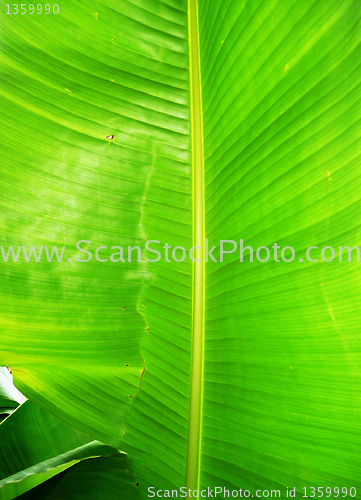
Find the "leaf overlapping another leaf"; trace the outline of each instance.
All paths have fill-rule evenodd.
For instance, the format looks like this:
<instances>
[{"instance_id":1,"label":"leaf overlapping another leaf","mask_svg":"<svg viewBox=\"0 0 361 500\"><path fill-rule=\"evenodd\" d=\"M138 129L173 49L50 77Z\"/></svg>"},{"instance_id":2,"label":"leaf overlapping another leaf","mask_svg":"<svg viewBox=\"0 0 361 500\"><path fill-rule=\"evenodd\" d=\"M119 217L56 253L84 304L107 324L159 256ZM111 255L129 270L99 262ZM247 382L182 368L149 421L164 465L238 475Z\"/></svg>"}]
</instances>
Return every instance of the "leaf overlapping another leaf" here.
<instances>
[{"instance_id":1,"label":"leaf overlapping another leaf","mask_svg":"<svg viewBox=\"0 0 361 500\"><path fill-rule=\"evenodd\" d=\"M136 494L145 498L149 484L165 490L185 484L188 435L193 302L191 262L124 263L76 262L75 242L86 239L93 251L98 245L144 245L148 238L188 249L193 245L192 113L187 1L179 0L97 1L89 5L69 0L56 16L46 18L6 16L1 31L1 158L0 225L5 245L66 245L73 262L42 264L1 264L0 363L12 365L19 389L34 402L76 428L127 452L140 484ZM258 489L316 486L359 486L360 410L359 263L298 262L310 245L359 245L360 193L360 7L358 1L294 1L198 0L198 14L204 148L204 235L211 241L242 239L251 246L291 245L296 251L295 262L239 262L239 254L231 254L224 264L209 262L205 267L203 399L199 464L195 473L200 486Z\"/></svg>"}]
</instances>

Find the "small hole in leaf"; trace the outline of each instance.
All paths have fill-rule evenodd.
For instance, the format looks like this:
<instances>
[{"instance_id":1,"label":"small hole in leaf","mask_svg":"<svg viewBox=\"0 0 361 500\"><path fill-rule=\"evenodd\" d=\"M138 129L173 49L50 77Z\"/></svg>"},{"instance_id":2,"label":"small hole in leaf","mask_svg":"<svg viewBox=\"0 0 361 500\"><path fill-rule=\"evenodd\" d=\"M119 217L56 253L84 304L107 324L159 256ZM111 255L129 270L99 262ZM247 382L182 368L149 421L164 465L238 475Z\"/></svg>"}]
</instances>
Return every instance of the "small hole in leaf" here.
<instances>
[{"instance_id":1,"label":"small hole in leaf","mask_svg":"<svg viewBox=\"0 0 361 500\"><path fill-rule=\"evenodd\" d=\"M105 137L110 141L112 141L114 139L114 135L109 135Z\"/></svg>"},{"instance_id":2,"label":"small hole in leaf","mask_svg":"<svg viewBox=\"0 0 361 500\"><path fill-rule=\"evenodd\" d=\"M126 367L130 366L128 365L130 364L125 364Z\"/></svg>"},{"instance_id":3,"label":"small hole in leaf","mask_svg":"<svg viewBox=\"0 0 361 500\"><path fill-rule=\"evenodd\" d=\"M139 487L139 483L138 482L134 484L136 485L134 486Z\"/></svg>"}]
</instances>

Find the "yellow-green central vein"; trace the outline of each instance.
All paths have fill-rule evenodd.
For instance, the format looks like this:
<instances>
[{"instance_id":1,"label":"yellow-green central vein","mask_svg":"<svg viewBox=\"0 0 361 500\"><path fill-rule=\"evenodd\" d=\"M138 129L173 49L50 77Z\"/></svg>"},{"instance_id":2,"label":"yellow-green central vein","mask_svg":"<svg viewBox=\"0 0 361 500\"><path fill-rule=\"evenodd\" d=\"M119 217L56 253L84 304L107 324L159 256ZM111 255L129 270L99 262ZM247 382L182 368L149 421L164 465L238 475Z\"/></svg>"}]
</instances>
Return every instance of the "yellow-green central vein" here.
<instances>
[{"instance_id":1,"label":"yellow-green central vein","mask_svg":"<svg viewBox=\"0 0 361 500\"><path fill-rule=\"evenodd\" d=\"M193 490L199 487L201 448L202 418L203 390L204 314L204 259L202 252L204 241L204 192L203 139L202 107L199 48L197 0L189 0L188 5L189 27L190 79L192 133L193 171L193 245L201 248L194 250L194 256L199 262L193 262L193 305L192 340L191 381L187 460L186 469L186 487Z\"/></svg>"}]
</instances>

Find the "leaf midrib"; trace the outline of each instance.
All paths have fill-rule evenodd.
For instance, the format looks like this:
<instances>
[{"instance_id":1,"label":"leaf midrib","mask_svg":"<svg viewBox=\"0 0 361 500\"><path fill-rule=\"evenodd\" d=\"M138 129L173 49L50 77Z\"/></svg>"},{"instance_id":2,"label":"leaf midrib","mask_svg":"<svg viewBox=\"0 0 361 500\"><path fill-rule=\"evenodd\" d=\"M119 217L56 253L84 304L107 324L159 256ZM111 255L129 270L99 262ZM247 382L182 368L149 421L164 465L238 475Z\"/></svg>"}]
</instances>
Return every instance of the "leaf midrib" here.
<instances>
[{"instance_id":1,"label":"leaf midrib","mask_svg":"<svg viewBox=\"0 0 361 500\"><path fill-rule=\"evenodd\" d=\"M193 245L199 248L194 251L194 258L201 261L193 263L192 321L192 347L191 370L190 401L187 459L186 468L186 485L187 489L197 490L199 486L199 481L201 450L203 393L204 334L204 260L202 256L202 248L204 240L204 168L202 108L198 24L198 15L197 0L188 0L189 51L190 61L190 89L191 105L192 139L193 187Z\"/></svg>"}]
</instances>

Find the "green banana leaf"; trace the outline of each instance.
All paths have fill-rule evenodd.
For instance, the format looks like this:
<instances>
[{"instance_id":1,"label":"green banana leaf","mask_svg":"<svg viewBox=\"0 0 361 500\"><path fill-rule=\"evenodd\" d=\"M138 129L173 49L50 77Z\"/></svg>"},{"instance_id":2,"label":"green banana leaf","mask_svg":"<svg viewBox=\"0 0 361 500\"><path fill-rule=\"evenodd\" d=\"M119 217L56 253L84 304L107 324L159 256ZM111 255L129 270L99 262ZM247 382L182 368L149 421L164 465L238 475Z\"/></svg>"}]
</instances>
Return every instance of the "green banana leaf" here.
<instances>
[{"instance_id":1,"label":"green banana leaf","mask_svg":"<svg viewBox=\"0 0 361 500\"><path fill-rule=\"evenodd\" d=\"M17 500L46 500L46 498L49 493L64 476L70 469L67 469L57 474L51 478L40 484L31 489L17 497L16 496Z\"/></svg>"},{"instance_id":2,"label":"green banana leaf","mask_svg":"<svg viewBox=\"0 0 361 500\"><path fill-rule=\"evenodd\" d=\"M360 489L361 409L360 344L360 264L355 261L307 261L304 254L309 246L360 246L361 8L358 0L188 0L113 0L88 2L66 0L56 13L6 14L8 6L1 4L0 64L1 70L0 199L2 244L4 249L47 245L65 249L63 262L30 259L27 263L22 251L17 263L0 261L0 363L12 366L16 386L30 399L65 422L97 439L125 451L140 482L136 493L146 498L149 485L160 489L222 487L255 491L296 488L298 498L312 493L311 487L332 488ZM161 261L143 262L111 262L111 247L144 246L147 240L189 249L205 239L218 247L213 254L218 262ZM249 250L241 263L238 249L220 261L219 240L241 241L247 246L291 246L296 250L293 262L250 260ZM99 255L108 262L96 261L95 249L103 245Z\"/></svg>"},{"instance_id":3,"label":"green banana leaf","mask_svg":"<svg viewBox=\"0 0 361 500\"><path fill-rule=\"evenodd\" d=\"M11 500L15 498L65 470L82 460L92 457L109 456L118 452L113 448L93 440L89 437L65 424L47 412L42 410L30 401L26 401L13 412L0 426L0 500Z\"/></svg>"},{"instance_id":4,"label":"green banana leaf","mask_svg":"<svg viewBox=\"0 0 361 500\"><path fill-rule=\"evenodd\" d=\"M107 500L111 498L137 499L140 498L138 484L135 480L134 475L128 468L127 457L125 454L119 454L108 457L95 458L83 461L79 463L28 492L17 498L20 500L57 500L64 497L68 500L77 500L82 498L92 500Z\"/></svg>"}]
</instances>

